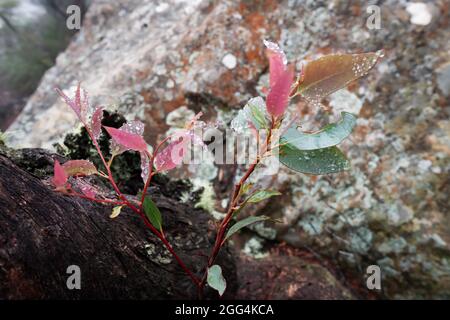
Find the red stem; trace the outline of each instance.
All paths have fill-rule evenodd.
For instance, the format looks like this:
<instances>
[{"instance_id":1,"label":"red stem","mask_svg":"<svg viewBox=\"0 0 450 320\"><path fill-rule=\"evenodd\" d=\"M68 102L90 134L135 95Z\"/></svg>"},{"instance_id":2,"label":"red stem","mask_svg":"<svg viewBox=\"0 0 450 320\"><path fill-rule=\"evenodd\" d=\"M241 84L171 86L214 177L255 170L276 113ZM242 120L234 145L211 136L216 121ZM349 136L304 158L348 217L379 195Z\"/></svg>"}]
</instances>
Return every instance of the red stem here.
<instances>
[{"instance_id":1,"label":"red stem","mask_svg":"<svg viewBox=\"0 0 450 320\"><path fill-rule=\"evenodd\" d=\"M220 250L224 244L224 240L226 232L236 210L241 194L240 194L242 187L246 181L254 171L261 160L261 156L266 152L271 142L272 132L275 126L276 120L272 117L271 126L267 134L265 145L261 150L264 150L250 166L244 175L240 180L238 184L236 184L234 190L229 208L225 217L221 223L217 233L215 243L212 250L211 254L208 260L207 266L199 286L199 295L200 297L207 278L207 271L210 266L212 266L220 251Z\"/></svg>"},{"instance_id":2,"label":"red stem","mask_svg":"<svg viewBox=\"0 0 450 320\"><path fill-rule=\"evenodd\" d=\"M200 282L197 278L183 262L178 256L170 244L165 237L163 233L158 231L148 220L148 219L143 212L142 207L143 200L141 201L140 208L137 208L122 194L113 178L111 170L104 157L98 143L86 124L84 124L87 131L108 173L108 179L113 187L118 196L122 199L126 206L128 207L140 216L143 220L145 224L151 231L155 235L161 240L168 250L172 255L180 266L184 271L192 280L197 286L200 286ZM147 180L145 188L143 194L143 199L145 198L145 194L149 184L152 176L149 171L149 177ZM151 169L152 171L153 166L150 162ZM152 157L154 160L155 151ZM168 139L166 138L160 145Z\"/></svg>"}]
</instances>

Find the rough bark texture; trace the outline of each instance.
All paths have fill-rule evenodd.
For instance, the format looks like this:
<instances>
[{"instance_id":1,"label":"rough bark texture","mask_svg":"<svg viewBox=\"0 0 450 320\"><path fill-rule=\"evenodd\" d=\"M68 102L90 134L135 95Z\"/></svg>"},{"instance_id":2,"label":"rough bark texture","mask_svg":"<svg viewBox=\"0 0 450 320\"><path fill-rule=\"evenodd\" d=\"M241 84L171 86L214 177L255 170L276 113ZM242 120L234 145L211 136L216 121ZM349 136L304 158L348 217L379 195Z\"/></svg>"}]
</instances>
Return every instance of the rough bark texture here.
<instances>
[{"instance_id":1,"label":"rough bark texture","mask_svg":"<svg viewBox=\"0 0 450 320\"><path fill-rule=\"evenodd\" d=\"M117 219L109 219L111 207L92 203L82 199L67 196L54 192L46 180L41 178L48 175L55 156L38 149L0 151L0 299L116 299L155 299L196 298L196 292L194 286L155 236L151 234L140 219L130 211L124 210ZM180 257L197 273L204 264L202 255L209 251L211 234L208 230L208 216L202 211L180 203L166 185L154 187L149 191L162 212L166 234ZM234 263L227 252L221 260L228 283L228 297L234 296L236 279ZM68 290L66 282L69 275L66 271L69 265L78 265L81 269L81 290Z\"/></svg>"}]
</instances>

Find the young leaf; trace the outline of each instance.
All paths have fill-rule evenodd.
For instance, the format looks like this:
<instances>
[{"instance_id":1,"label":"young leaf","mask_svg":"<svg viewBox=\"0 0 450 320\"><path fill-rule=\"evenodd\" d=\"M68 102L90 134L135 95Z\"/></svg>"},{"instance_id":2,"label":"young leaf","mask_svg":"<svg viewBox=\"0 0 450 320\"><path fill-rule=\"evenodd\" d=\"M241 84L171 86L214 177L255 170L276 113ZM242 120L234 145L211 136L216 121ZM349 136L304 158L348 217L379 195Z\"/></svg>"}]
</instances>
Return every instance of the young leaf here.
<instances>
[{"instance_id":1,"label":"young leaf","mask_svg":"<svg viewBox=\"0 0 450 320\"><path fill-rule=\"evenodd\" d=\"M144 125L142 122L138 121L129 121L121 126L119 129L121 131L132 134L142 137L144 132ZM117 155L118 155L130 149L130 148L127 147L117 142L113 139L110 142L110 149L112 154Z\"/></svg>"},{"instance_id":2,"label":"young leaf","mask_svg":"<svg viewBox=\"0 0 450 320\"><path fill-rule=\"evenodd\" d=\"M220 266L218 265L214 265L208 268L207 277L207 282L210 287L218 291L219 295L222 296L225 291L226 287L226 282L222 274L222 270Z\"/></svg>"},{"instance_id":3,"label":"young leaf","mask_svg":"<svg viewBox=\"0 0 450 320\"><path fill-rule=\"evenodd\" d=\"M111 136L114 141L119 145L123 147L128 150L143 151L147 150L147 145L143 138L140 135L128 132L127 131L110 127L104 126L104 127Z\"/></svg>"},{"instance_id":4,"label":"young leaf","mask_svg":"<svg viewBox=\"0 0 450 320\"><path fill-rule=\"evenodd\" d=\"M271 190L259 190L251 195L246 201L246 202L251 203L257 203L264 200L269 198L273 196L281 195L281 193L277 191Z\"/></svg>"},{"instance_id":5,"label":"young leaf","mask_svg":"<svg viewBox=\"0 0 450 320\"><path fill-rule=\"evenodd\" d=\"M143 207L145 213L147 217L153 226L160 231L162 230L162 219L161 214L158 208L151 198L147 196L146 196L144 200Z\"/></svg>"},{"instance_id":6,"label":"young leaf","mask_svg":"<svg viewBox=\"0 0 450 320\"><path fill-rule=\"evenodd\" d=\"M101 123L103 116L103 108L101 107L97 107L94 112L92 116L91 123L91 127L92 133L95 139L97 139L100 137L101 131Z\"/></svg>"},{"instance_id":7,"label":"young leaf","mask_svg":"<svg viewBox=\"0 0 450 320\"><path fill-rule=\"evenodd\" d=\"M308 63L304 69L299 83L297 89L297 93L300 93L309 103L318 103L326 96L346 86L351 82L367 74L369 70L373 68L377 62L384 54L382 50L375 52L357 54L338 54L328 55Z\"/></svg>"},{"instance_id":8,"label":"young leaf","mask_svg":"<svg viewBox=\"0 0 450 320\"><path fill-rule=\"evenodd\" d=\"M181 140L177 140L173 141L166 147L160 152L156 155L154 163L157 170L160 171L165 171L173 169L182 163L184 155L185 155L188 147L191 140L188 136L182 136Z\"/></svg>"},{"instance_id":9,"label":"young leaf","mask_svg":"<svg viewBox=\"0 0 450 320\"><path fill-rule=\"evenodd\" d=\"M243 194L247 193L252 187L253 187L254 183L248 182L244 184L241 189L240 193Z\"/></svg>"},{"instance_id":10,"label":"young leaf","mask_svg":"<svg viewBox=\"0 0 450 320\"><path fill-rule=\"evenodd\" d=\"M54 175L52 181L52 182L56 188L60 188L65 186L67 182L68 177L63 168L60 164L58 160L55 160L54 165Z\"/></svg>"},{"instance_id":11,"label":"young leaf","mask_svg":"<svg viewBox=\"0 0 450 320\"><path fill-rule=\"evenodd\" d=\"M65 163L62 166L66 175L71 176L82 175L86 175L84 176L95 174L98 172L94 164L87 160L70 160Z\"/></svg>"},{"instance_id":12,"label":"young leaf","mask_svg":"<svg viewBox=\"0 0 450 320\"><path fill-rule=\"evenodd\" d=\"M286 69L288 70L283 71L277 80L277 82L271 87L266 99L267 109L268 113L275 117L281 116L285 111L287 107L292 86L293 82L293 72L291 68Z\"/></svg>"},{"instance_id":13,"label":"young leaf","mask_svg":"<svg viewBox=\"0 0 450 320\"><path fill-rule=\"evenodd\" d=\"M75 100L73 100L68 97L61 89L57 88L55 88L55 89L59 95L65 102L68 106L69 105L78 117L80 120L81 118L81 106L75 102L77 101Z\"/></svg>"},{"instance_id":14,"label":"young leaf","mask_svg":"<svg viewBox=\"0 0 450 320\"><path fill-rule=\"evenodd\" d=\"M300 150L294 146L287 144L285 145L281 145L279 151L279 159L284 165L293 170L298 172L317 175L341 172L350 168L350 163L343 153L335 146L321 149L311 150Z\"/></svg>"},{"instance_id":15,"label":"young leaf","mask_svg":"<svg viewBox=\"0 0 450 320\"><path fill-rule=\"evenodd\" d=\"M254 128L262 129L267 127L267 121L264 108L259 107L264 104L259 102L256 104L254 100L250 100L248 104L247 104L250 109L251 114L252 124L256 127ZM257 99L259 98L254 98Z\"/></svg>"},{"instance_id":16,"label":"young leaf","mask_svg":"<svg viewBox=\"0 0 450 320\"><path fill-rule=\"evenodd\" d=\"M256 129L263 129L267 127L266 108L266 103L262 97L255 97L250 99L244 107L244 108L239 111L236 117L232 120L231 124L231 128L238 133L245 133L250 126L249 123L253 124Z\"/></svg>"},{"instance_id":17,"label":"young leaf","mask_svg":"<svg viewBox=\"0 0 450 320\"><path fill-rule=\"evenodd\" d=\"M123 206L122 204L122 206L118 206L114 207L110 216L111 219L112 217L112 219L117 217L117 215L118 217L120 213Z\"/></svg>"},{"instance_id":18,"label":"young leaf","mask_svg":"<svg viewBox=\"0 0 450 320\"><path fill-rule=\"evenodd\" d=\"M286 69L287 59L285 54L277 44L269 41L264 40L263 42L267 49L267 53L269 60L270 87L273 87L275 85L282 74Z\"/></svg>"},{"instance_id":19,"label":"young leaf","mask_svg":"<svg viewBox=\"0 0 450 320\"><path fill-rule=\"evenodd\" d=\"M327 125L319 131L315 133L305 133L298 131L295 127L290 127L280 139L280 144L288 143L300 150L312 150L330 147L338 144L350 135L356 123L356 116L347 112L341 112L342 118L339 122Z\"/></svg>"},{"instance_id":20,"label":"young leaf","mask_svg":"<svg viewBox=\"0 0 450 320\"><path fill-rule=\"evenodd\" d=\"M63 91L58 88L56 88L57 93L61 96L66 103L68 105L71 107L78 117L83 123L86 123L86 120L89 109L89 104L87 92L83 89L83 96L81 93L82 91L79 83L75 92L75 97L72 99L67 96Z\"/></svg>"},{"instance_id":21,"label":"young leaf","mask_svg":"<svg viewBox=\"0 0 450 320\"><path fill-rule=\"evenodd\" d=\"M264 221L270 219L269 217L265 216L250 216L246 218L239 221L232 226L228 231L224 239L224 241L226 240L239 230L252 224L257 222Z\"/></svg>"}]
</instances>

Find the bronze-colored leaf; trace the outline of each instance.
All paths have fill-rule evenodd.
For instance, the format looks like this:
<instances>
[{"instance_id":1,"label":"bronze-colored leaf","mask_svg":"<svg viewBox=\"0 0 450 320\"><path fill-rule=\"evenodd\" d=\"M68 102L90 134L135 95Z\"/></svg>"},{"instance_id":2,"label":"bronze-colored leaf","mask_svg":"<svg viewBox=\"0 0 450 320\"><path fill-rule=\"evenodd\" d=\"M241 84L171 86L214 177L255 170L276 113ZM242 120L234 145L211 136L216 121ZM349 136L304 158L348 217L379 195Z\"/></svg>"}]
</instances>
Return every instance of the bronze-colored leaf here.
<instances>
[{"instance_id":1,"label":"bronze-colored leaf","mask_svg":"<svg viewBox=\"0 0 450 320\"><path fill-rule=\"evenodd\" d=\"M351 82L367 74L369 70L373 68L377 62L385 53L381 50L380 51L357 54L336 54L324 56L307 64L304 69L301 77L293 94L300 94L308 102L312 104L318 104L323 98L336 91L346 86Z\"/></svg>"}]
</instances>

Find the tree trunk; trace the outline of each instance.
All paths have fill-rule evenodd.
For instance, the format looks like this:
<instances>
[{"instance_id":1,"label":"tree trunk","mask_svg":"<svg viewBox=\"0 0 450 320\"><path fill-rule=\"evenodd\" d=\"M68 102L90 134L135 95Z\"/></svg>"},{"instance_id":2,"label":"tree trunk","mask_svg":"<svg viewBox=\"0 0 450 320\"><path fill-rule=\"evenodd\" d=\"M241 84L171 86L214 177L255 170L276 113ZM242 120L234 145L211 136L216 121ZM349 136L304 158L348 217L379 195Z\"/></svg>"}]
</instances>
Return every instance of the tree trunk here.
<instances>
[{"instance_id":1,"label":"tree trunk","mask_svg":"<svg viewBox=\"0 0 450 320\"><path fill-rule=\"evenodd\" d=\"M125 210L115 219L110 219L111 207L97 204L79 198L67 196L53 191L46 177L51 171L53 159L59 157L38 149L30 149L18 151L0 151L0 299L153 299L196 298L196 288L156 237L150 233L138 216L131 211ZM181 204L165 186L155 186L149 191L161 211L166 235L179 255L194 272L200 274L206 262L204 255L209 253L213 234L208 228L209 215L191 205ZM235 263L226 249L220 260L228 283L227 294L231 298L236 291ZM67 288L67 268L72 265L80 266L81 274L81 290ZM216 297L210 290L205 296Z\"/></svg>"}]
</instances>

